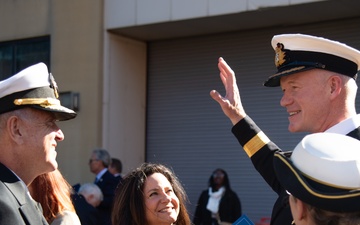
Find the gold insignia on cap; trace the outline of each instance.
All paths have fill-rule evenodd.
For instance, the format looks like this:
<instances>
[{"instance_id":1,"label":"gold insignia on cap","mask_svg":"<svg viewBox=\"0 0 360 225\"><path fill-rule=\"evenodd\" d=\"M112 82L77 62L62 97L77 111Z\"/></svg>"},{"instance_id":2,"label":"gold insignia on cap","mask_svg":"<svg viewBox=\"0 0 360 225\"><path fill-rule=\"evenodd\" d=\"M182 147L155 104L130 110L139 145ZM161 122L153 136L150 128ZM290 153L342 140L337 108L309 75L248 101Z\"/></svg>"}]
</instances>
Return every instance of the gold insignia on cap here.
<instances>
[{"instance_id":1,"label":"gold insignia on cap","mask_svg":"<svg viewBox=\"0 0 360 225\"><path fill-rule=\"evenodd\" d=\"M15 99L14 102L15 105L39 105L45 108L48 108L54 106L60 106L60 101L56 99L50 98L28 98L24 99Z\"/></svg>"},{"instance_id":2,"label":"gold insignia on cap","mask_svg":"<svg viewBox=\"0 0 360 225\"><path fill-rule=\"evenodd\" d=\"M56 98L59 98L58 89L57 83L56 82L52 74L50 73L49 72L50 83L51 83L50 87L54 89L54 93Z\"/></svg>"},{"instance_id":3,"label":"gold insignia on cap","mask_svg":"<svg viewBox=\"0 0 360 225\"><path fill-rule=\"evenodd\" d=\"M277 43L277 47L275 49L275 63L276 67L278 67L285 63L286 62L285 55L286 57L286 52L284 50L284 45L281 43Z\"/></svg>"}]
</instances>

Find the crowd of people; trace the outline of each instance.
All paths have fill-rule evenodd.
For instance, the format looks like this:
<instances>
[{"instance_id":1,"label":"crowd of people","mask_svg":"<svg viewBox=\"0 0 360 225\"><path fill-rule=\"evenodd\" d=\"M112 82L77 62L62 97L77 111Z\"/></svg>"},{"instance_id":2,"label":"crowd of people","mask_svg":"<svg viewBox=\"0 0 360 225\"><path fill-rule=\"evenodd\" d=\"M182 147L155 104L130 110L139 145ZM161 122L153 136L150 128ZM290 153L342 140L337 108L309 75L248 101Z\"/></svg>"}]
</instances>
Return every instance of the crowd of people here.
<instances>
[{"instance_id":1,"label":"crowd of people","mask_svg":"<svg viewBox=\"0 0 360 225\"><path fill-rule=\"evenodd\" d=\"M122 165L120 159L112 158L105 149L94 149L90 156L89 167L95 178L95 182L71 186L58 169L55 150L58 142L64 140L64 135L56 122L76 118L76 112L64 107L58 99L58 88L54 78L43 62L29 67L0 82L0 140L2 152L0 156L0 224L89 225L93 224L112 225L191 225L210 225L231 224L242 215L240 199L231 188L227 172L220 168L214 170L208 181L208 188L201 192L192 221L187 208L188 201L186 192L173 170L162 164L146 163L122 176ZM218 65L220 76L226 91L225 97L214 90L209 93L233 124L232 131L257 170L278 196L272 211L271 225L301 224L314 225L354 225L360 223L360 168L360 118L355 109L355 99L357 91L356 79L360 66L360 51L338 42L323 38L300 34L274 35L271 42L274 49L277 72L269 77L263 84L268 87L281 87L283 95L279 104L289 112L289 132L309 132L291 152L285 152L272 142L246 113L242 103L234 72L223 58L219 58Z\"/></svg>"}]
</instances>

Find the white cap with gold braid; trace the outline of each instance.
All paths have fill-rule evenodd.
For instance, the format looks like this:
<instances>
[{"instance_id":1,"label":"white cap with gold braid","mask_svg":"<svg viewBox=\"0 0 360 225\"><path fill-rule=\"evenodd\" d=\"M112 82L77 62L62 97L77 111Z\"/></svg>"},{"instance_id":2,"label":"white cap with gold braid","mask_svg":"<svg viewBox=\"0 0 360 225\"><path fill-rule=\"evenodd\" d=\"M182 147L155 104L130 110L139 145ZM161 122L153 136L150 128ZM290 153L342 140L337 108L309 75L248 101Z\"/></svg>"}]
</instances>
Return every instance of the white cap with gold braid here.
<instances>
[{"instance_id":1,"label":"white cap with gold braid","mask_svg":"<svg viewBox=\"0 0 360 225\"><path fill-rule=\"evenodd\" d=\"M0 114L25 107L30 107L51 112L55 115L58 120L68 120L76 117L76 113L72 110L62 106L58 98L58 88L54 78L51 73L48 72L47 66L43 63L38 63L27 68L14 75L7 79L0 81Z\"/></svg>"},{"instance_id":2,"label":"white cap with gold braid","mask_svg":"<svg viewBox=\"0 0 360 225\"><path fill-rule=\"evenodd\" d=\"M275 52L275 64L277 68L277 72L269 77L264 83L265 86L272 87L279 86L281 77L313 69L321 69L330 71L345 75L356 79L358 71L360 70L360 51L345 44L335 41L320 37L302 34L284 34L280 35L275 35L271 42L273 48Z\"/></svg>"}]
</instances>

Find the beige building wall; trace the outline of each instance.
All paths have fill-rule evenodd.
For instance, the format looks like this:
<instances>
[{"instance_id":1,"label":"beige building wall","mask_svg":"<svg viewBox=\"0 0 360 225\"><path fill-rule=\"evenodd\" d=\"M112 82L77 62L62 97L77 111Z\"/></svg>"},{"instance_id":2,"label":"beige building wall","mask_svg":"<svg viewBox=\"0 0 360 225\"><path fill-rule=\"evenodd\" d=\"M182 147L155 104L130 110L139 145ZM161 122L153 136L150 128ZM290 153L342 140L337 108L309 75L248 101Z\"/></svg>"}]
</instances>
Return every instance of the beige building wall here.
<instances>
[{"instance_id":1,"label":"beige building wall","mask_svg":"<svg viewBox=\"0 0 360 225\"><path fill-rule=\"evenodd\" d=\"M0 3L0 41L7 41L26 38L33 37L41 36L50 34L50 28L51 26L49 18L50 16L50 1L43 1L39 0L29 1L22 1L2 0Z\"/></svg>"},{"instance_id":2,"label":"beige building wall","mask_svg":"<svg viewBox=\"0 0 360 225\"><path fill-rule=\"evenodd\" d=\"M112 156L119 158L123 164L123 174L136 167L145 160L146 99L146 45L145 43L129 39L109 33L105 33L104 63L104 82L103 117L103 142L105 148L111 150Z\"/></svg>"},{"instance_id":3,"label":"beige building wall","mask_svg":"<svg viewBox=\"0 0 360 225\"><path fill-rule=\"evenodd\" d=\"M80 110L76 119L60 123L65 134L65 138L64 142L60 144L58 158L60 168L72 184L78 182L82 183L86 182L93 181L94 175L90 173L88 163L92 149L96 147L102 147L102 126L101 122L102 114L102 98L103 86L102 79L103 37L102 32L103 28L102 19L103 14L102 5L102 1L93 1L90 5L88 0L80 0L78 1L51 1L50 15L51 27L51 61L53 73L62 91L74 91L80 93Z\"/></svg>"}]
</instances>

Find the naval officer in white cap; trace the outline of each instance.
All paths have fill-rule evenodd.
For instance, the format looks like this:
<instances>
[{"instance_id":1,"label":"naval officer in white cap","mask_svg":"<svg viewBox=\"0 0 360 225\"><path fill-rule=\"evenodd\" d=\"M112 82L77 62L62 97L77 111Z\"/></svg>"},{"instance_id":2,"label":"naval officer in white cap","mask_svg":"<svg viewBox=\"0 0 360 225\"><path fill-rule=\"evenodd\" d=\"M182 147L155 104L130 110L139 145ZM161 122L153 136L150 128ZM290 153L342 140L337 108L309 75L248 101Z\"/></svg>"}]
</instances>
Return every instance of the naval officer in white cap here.
<instances>
[{"instance_id":1,"label":"naval officer in white cap","mask_svg":"<svg viewBox=\"0 0 360 225\"><path fill-rule=\"evenodd\" d=\"M289 132L308 132L312 133L325 132L336 133L360 139L360 118L355 109L355 99L357 90L356 79L360 65L360 51L342 43L324 38L301 34L283 34L273 36L271 44L275 52L275 63L277 71L266 80L264 85L268 87L280 87L283 93L280 103L288 112ZM226 96L221 96L215 89L210 92L211 97L218 102L224 113L233 124L232 131L258 171L271 188L278 194L278 198L274 205L271 217L271 225L284 225L291 224L292 218L286 192L275 175L273 165L273 156L276 151L282 151L269 139L246 113L242 105L234 71L228 66L224 59L220 58L218 64L221 79L226 89Z\"/></svg>"},{"instance_id":2,"label":"naval officer in white cap","mask_svg":"<svg viewBox=\"0 0 360 225\"><path fill-rule=\"evenodd\" d=\"M5 80L0 81L0 153L0 224L14 224L18 225L27 224L47 224L46 220L43 218L41 210L36 207L36 204L30 196L27 187L32 181L36 177L41 174L55 170L58 166L56 159L56 147L58 142L64 140L64 135L57 125L57 121L67 120L75 118L76 114L73 110L63 107L58 99L58 88L53 76L49 73L46 64L40 63L25 69Z\"/></svg>"},{"instance_id":3,"label":"naval officer in white cap","mask_svg":"<svg viewBox=\"0 0 360 225\"><path fill-rule=\"evenodd\" d=\"M276 152L274 156L274 164L275 172L281 184L287 191L292 214L296 225L321 225L326 224L339 225L343 224L350 225L360 225L360 141L348 136L332 133L316 133L305 136L292 152Z\"/></svg>"}]
</instances>

